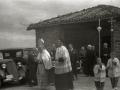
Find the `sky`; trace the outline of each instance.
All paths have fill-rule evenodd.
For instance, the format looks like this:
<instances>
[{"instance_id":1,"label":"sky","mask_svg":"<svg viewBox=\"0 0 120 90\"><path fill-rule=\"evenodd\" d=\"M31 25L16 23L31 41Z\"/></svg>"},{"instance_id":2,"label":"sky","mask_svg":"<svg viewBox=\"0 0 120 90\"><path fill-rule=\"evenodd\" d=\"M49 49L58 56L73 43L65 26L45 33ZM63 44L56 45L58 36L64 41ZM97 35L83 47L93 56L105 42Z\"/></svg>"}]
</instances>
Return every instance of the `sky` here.
<instances>
[{"instance_id":1,"label":"sky","mask_svg":"<svg viewBox=\"0 0 120 90\"><path fill-rule=\"evenodd\" d=\"M35 31L36 30L32 30L28 31L26 30L28 26L32 23L37 23L41 21L55 17L59 15L63 15L72 12L74 12L89 8L89 7L93 7L102 4L115 6L120 8L120 0L0 0L0 49L4 48L8 48L25 47L35 47L36 45L35 38L36 40Z\"/></svg>"}]
</instances>

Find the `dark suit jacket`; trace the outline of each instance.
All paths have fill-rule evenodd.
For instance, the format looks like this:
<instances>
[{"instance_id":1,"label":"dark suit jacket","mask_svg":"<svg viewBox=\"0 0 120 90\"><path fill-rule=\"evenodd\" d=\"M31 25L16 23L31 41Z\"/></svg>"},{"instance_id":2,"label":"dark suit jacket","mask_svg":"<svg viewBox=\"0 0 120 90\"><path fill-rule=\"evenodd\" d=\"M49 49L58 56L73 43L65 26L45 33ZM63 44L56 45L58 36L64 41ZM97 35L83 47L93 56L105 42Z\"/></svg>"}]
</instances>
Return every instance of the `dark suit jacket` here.
<instances>
[{"instance_id":1,"label":"dark suit jacket","mask_svg":"<svg viewBox=\"0 0 120 90\"><path fill-rule=\"evenodd\" d=\"M78 53L76 49L73 49L72 52L69 50L70 58L72 66L73 67L77 65L77 61L79 61L79 58Z\"/></svg>"},{"instance_id":2,"label":"dark suit jacket","mask_svg":"<svg viewBox=\"0 0 120 90\"><path fill-rule=\"evenodd\" d=\"M55 61L55 58L56 50L54 50L50 51L50 53L51 57L55 57L51 60L54 61Z\"/></svg>"},{"instance_id":3,"label":"dark suit jacket","mask_svg":"<svg viewBox=\"0 0 120 90\"><path fill-rule=\"evenodd\" d=\"M38 64L35 62L34 57L36 57L36 55L34 54L30 54L28 55L28 59L29 71L29 78L32 80L36 81L36 77L37 67Z\"/></svg>"},{"instance_id":4,"label":"dark suit jacket","mask_svg":"<svg viewBox=\"0 0 120 90\"><path fill-rule=\"evenodd\" d=\"M106 66L108 61L108 60L110 57L110 48L102 48L101 53L101 57L102 61ZM107 56L104 56L104 54L107 54Z\"/></svg>"}]
</instances>

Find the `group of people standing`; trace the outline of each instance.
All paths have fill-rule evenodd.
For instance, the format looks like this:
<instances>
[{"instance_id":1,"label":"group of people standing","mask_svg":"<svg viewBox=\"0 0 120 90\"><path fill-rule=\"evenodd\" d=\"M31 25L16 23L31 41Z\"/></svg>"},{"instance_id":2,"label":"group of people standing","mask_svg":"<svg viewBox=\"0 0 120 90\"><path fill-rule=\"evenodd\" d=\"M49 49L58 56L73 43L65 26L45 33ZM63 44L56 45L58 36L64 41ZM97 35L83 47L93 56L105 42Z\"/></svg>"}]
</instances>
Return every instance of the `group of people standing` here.
<instances>
[{"instance_id":1,"label":"group of people standing","mask_svg":"<svg viewBox=\"0 0 120 90\"><path fill-rule=\"evenodd\" d=\"M68 49L63 45L63 41L62 39L58 39L56 43L57 44L52 44L52 49L49 53L46 49L44 45L44 41L40 38L39 37L38 44L38 50L36 49L33 50L29 53L28 58L30 68L29 69L29 83L31 87L33 83L35 83L39 86L40 90L44 90L48 89L48 84L53 85L55 85L56 90L70 90L74 89L73 80L74 80L74 76L75 74L75 78L78 79L77 74L77 63L79 63L81 59L82 60L83 72L88 76L95 76L95 85L97 89L98 90L103 90L104 86L105 79L106 75L106 70L108 70L108 74L107 74L110 78L112 87L116 89L114 90L117 90L117 84L119 77L120 74L119 69L119 60L116 58L114 53L111 53L110 55L110 50L105 42L104 46L102 50L101 57L97 58L98 56L97 54L94 46L88 45L87 49L86 51L84 47L83 46L79 52L75 49L74 49L72 44L70 44L68 45ZM111 55L111 59L110 57Z\"/></svg>"},{"instance_id":2,"label":"group of people standing","mask_svg":"<svg viewBox=\"0 0 120 90\"><path fill-rule=\"evenodd\" d=\"M63 41L62 39L58 39L56 43L52 45L52 51L48 52L45 47L44 45L44 41L40 38L39 37L38 44L38 50L36 49L32 50L28 55L28 62L30 63L29 66L30 67L29 70L29 85L32 86L33 86L33 83L37 82L37 86L38 85L40 90L44 90L48 89L48 85L51 84L51 85L55 85L56 90L67 90L71 89L72 90L74 88L73 83L73 75L71 62L69 54L69 52L65 46L63 46ZM37 66L37 68L35 71L35 67ZM37 65L35 65L36 63ZM37 81L36 79L37 77Z\"/></svg>"},{"instance_id":3,"label":"group of people standing","mask_svg":"<svg viewBox=\"0 0 120 90\"><path fill-rule=\"evenodd\" d=\"M108 49L108 45L109 44L105 43L103 45L103 49L102 47L101 51L100 55L101 54L99 57L96 51L94 46L89 45L88 44L87 49L86 51L84 47L83 46L79 52L79 59L82 60L82 65L84 74L86 74L88 76L94 76L95 78L95 85L97 89L98 90L102 90L104 89L104 85L106 76L109 77L110 77L111 83L113 89L117 90L117 84L119 79L120 73L120 61L119 61L117 57L116 59L116 54L115 52L111 52L110 49L109 47Z\"/></svg>"},{"instance_id":4,"label":"group of people standing","mask_svg":"<svg viewBox=\"0 0 120 90\"><path fill-rule=\"evenodd\" d=\"M106 70L108 70L108 75L110 78L112 89L117 90L117 86L120 74L120 61L119 61L117 57L116 59L116 53L115 52L111 52L110 54L110 58L109 58L106 66L105 64L101 62L101 58L97 58L97 63L94 67L93 72L94 70L95 80L95 85L97 89L98 90L103 90L104 89L106 74Z\"/></svg>"},{"instance_id":5,"label":"group of people standing","mask_svg":"<svg viewBox=\"0 0 120 90\"><path fill-rule=\"evenodd\" d=\"M96 59L98 56L94 46L90 45L89 46L88 44L87 49L86 51L84 47L81 47L81 50L79 52L79 60L83 61L82 62L83 73L88 76L94 76L93 69L94 64L95 66L96 60Z\"/></svg>"},{"instance_id":6,"label":"group of people standing","mask_svg":"<svg viewBox=\"0 0 120 90\"><path fill-rule=\"evenodd\" d=\"M84 74L88 76L94 76L93 69L94 66L97 62L97 57L100 57L101 57L102 61L102 63L104 63L106 67L109 57L110 59L110 48L108 48L108 45L109 44L105 43L104 42L103 47L101 50L100 56L98 54L94 46L90 45L87 46L87 50L86 51L84 47L83 46L79 52L79 57L81 61L82 59L82 65ZM107 71L106 72L107 74ZM108 74L107 75L108 77Z\"/></svg>"}]
</instances>

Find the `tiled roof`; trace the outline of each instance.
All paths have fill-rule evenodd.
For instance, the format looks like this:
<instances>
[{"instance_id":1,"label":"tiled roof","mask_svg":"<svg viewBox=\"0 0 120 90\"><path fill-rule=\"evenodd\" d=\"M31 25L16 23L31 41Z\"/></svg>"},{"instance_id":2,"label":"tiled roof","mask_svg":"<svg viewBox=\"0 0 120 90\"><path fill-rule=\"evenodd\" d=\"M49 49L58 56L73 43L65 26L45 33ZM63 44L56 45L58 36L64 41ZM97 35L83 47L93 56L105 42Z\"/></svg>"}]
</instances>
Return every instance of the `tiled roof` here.
<instances>
[{"instance_id":1,"label":"tiled roof","mask_svg":"<svg viewBox=\"0 0 120 90\"><path fill-rule=\"evenodd\" d=\"M109 19L110 17L117 18L115 17L120 17L120 8L114 6L106 5L99 5L91 8L85 9L84 9L80 11L75 12L66 14L67 15L60 15L62 16L58 15L57 17L49 19L43 21L38 23L30 24L28 28L27 29L27 30L36 29L41 27L50 26L63 24L76 23L82 22L95 21L99 19Z\"/></svg>"}]
</instances>

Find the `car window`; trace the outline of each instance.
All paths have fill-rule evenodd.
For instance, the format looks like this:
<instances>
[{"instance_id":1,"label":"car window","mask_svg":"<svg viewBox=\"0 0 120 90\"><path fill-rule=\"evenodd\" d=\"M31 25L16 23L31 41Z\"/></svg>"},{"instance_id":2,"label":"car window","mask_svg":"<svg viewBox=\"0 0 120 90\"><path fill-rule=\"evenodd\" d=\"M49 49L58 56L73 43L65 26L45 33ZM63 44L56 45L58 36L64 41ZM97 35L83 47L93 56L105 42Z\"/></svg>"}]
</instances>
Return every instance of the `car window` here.
<instances>
[{"instance_id":1,"label":"car window","mask_svg":"<svg viewBox=\"0 0 120 90\"><path fill-rule=\"evenodd\" d=\"M5 53L5 59L6 59L10 58L10 53Z\"/></svg>"},{"instance_id":2,"label":"car window","mask_svg":"<svg viewBox=\"0 0 120 90\"><path fill-rule=\"evenodd\" d=\"M28 57L28 51L27 50L23 52L23 58L27 59Z\"/></svg>"},{"instance_id":3,"label":"car window","mask_svg":"<svg viewBox=\"0 0 120 90\"><path fill-rule=\"evenodd\" d=\"M23 54L24 55L28 55L28 51L24 51Z\"/></svg>"},{"instance_id":4,"label":"car window","mask_svg":"<svg viewBox=\"0 0 120 90\"><path fill-rule=\"evenodd\" d=\"M5 57L10 57L10 53L5 53Z\"/></svg>"},{"instance_id":5,"label":"car window","mask_svg":"<svg viewBox=\"0 0 120 90\"><path fill-rule=\"evenodd\" d=\"M0 51L0 59L3 59L3 55Z\"/></svg>"},{"instance_id":6,"label":"car window","mask_svg":"<svg viewBox=\"0 0 120 90\"><path fill-rule=\"evenodd\" d=\"M22 51L18 51L17 53L16 51L16 57L22 57Z\"/></svg>"}]
</instances>

